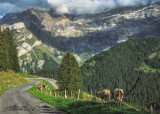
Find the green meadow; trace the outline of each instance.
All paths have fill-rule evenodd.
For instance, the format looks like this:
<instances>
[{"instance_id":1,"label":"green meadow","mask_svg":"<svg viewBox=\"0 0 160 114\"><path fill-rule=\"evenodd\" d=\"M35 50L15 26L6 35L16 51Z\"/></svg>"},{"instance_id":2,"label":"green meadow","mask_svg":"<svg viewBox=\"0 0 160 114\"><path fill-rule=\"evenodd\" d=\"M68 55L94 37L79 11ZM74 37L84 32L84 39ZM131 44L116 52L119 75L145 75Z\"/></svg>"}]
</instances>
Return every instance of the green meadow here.
<instances>
[{"instance_id":1,"label":"green meadow","mask_svg":"<svg viewBox=\"0 0 160 114\"><path fill-rule=\"evenodd\" d=\"M37 86L32 87L29 91L29 93L30 93L36 97L49 104L55 108L66 113L75 114L108 114L106 113L115 114L146 114L150 112L148 112L140 111L140 110L126 103L123 103L122 107L118 107L116 103L113 101L109 102L111 103L102 104L100 99L94 96L88 95L90 94L83 93L83 95L82 99L68 98L66 99L58 94L61 94L57 92L57 96L56 99L54 96L52 90L56 91L52 85L46 81L41 81L40 83L46 84L50 85L48 87L48 89L43 89L43 91L37 91ZM51 94L50 92L51 90Z\"/></svg>"}]
</instances>

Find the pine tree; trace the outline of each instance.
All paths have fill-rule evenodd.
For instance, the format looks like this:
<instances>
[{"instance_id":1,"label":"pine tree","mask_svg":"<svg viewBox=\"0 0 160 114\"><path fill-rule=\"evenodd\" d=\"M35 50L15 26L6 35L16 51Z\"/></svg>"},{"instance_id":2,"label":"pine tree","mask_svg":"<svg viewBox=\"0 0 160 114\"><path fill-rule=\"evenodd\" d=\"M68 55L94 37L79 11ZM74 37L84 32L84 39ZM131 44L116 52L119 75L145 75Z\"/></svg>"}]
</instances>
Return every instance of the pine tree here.
<instances>
[{"instance_id":1,"label":"pine tree","mask_svg":"<svg viewBox=\"0 0 160 114\"><path fill-rule=\"evenodd\" d=\"M1 28L0 29L0 71L2 71L4 67L3 64L4 55L3 48L3 40Z\"/></svg>"},{"instance_id":2,"label":"pine tree","mask_svg":"<svg viewBox=\"0 0 160 114\"><path fill-rule=\"evenodd\" d=\"M18 52L16 46L17 48L15 41L14 40L14 36L13 32L9 30L9 34L8 32L9 36L10 40L9 38L10 44L10 48L9 46L10 50L10 53L9 51L10 55L10 61L12 62L11 67L11 69L15 71L15 72L19 72L20 71L19 67L20 69L18 58Z\"/></svg>"},{"instance_id":3,"label":"pine tree","mask_svg":"<svg viewBox=\"0 0 160 114\"><path fill-rule=\"evenodd\" d=\"M7 26L6 30L5 28L3 32L4 36L3 35L5 42L5 48L7 55L6 57L7 61L7 69L12 69L13 65L12 53L12 49L11 46L12 48L11 44L12 46L10 39L11 41L10 36L11 38L10 34L10 30Z\"/></svg>"},{"instance_id":4,"label":"pine tree","mask_svg":"<svg viewBox=\"0 0 160 114\"><path fill-rule=\"evenodd\" d=\"M8 67L8 62L9 64L8 60L9 61L8 55L7 48L6 35L4 31L2 32L0 28L0 48L1 46L0 51L1 55L0 56L0 64L1 70L6 71Z\"/></svg>"},{"instance_id":5,"label":"pine tree","mask_svg":"<svg viewBox=\"0 0 160 114\"><path fill-rule=\"evenodd\" d=\"M82 78L79 67L78 68L78 63L76 59L73 54L72 54L68 52L64 58L63 59L60 67L58 73L58 78L57 76L59 87L59 89L63 91L66 89L69 94L72 90L72 92L77 91L80 89L82 89L82 82L81 84Z\"/></svg>"},{"instance_id":6,"label":"pine tree","mask_svg":"<svg viewBox=\"0 0 160 114\"><path fill-rule=\"evenodd\" d=\"M8 69L15 71L15 72L19 72L19 65L18 58L18 54L14 40L14 35L11 30L7 27L6 29L3 29L3 33L0 28L0 71L3 71L1 70L6 71Z\"/></svg>"},{"instance_id":7,"label":"pine tree","mask_svg":"<svg viewBox=\"0 0 160 114\"><path fill-rule=\"evenodd\" d=\"M19 67L18 58L18 54L14 40L14 35L12 31L7 27L4 31L3 33L4 33L5 42L7 43L5 43L6 47L7 59L7 65L8 67L7 68L16 72L19 72Z\"/></svg>"}]
</instances>

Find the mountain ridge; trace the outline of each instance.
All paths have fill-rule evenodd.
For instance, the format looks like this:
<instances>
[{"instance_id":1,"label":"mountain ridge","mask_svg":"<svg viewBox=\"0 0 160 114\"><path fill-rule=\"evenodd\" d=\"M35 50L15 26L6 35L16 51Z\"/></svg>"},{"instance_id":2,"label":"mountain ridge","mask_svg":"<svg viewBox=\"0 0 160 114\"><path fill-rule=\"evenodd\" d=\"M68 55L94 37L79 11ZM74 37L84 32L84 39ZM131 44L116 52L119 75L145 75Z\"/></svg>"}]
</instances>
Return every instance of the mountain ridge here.
<instances>
[{"instance_id":1,"label":"mountain ridge","mask_svg":"<svg viewBox=\"0 0 160 114\"><path fill-rule=\"evenodd\" d=\"M0 25L3 27L9 26L15 33L15 37L17 41L19 53L24 46L23 43L25 42L29 43L42 42L41 46L44 44L50 47L50 51L43 46L46 49L52 54L50 54L51 58L56 58L60 62L62 58L67 51L73 52L79 62L82 63L86 60L95 55L116 45L121 42L125 42L127 40L132 37L140 38L147 37L153 37L158 38L160 35L159 31L160 27L159 28L160 22L159 18L160 16L160 6L158 2L149 6L128 7L115 9L114 10L106 11L94 14L79 15L67 14L60 15L56 14L53 10L47 11L42 11L34 9L29 9L21 13L9 14L3 17L0 21ZM35 68L39 64L33 63L37 65L33 65L29 64L37 71L41 69L48 69L46 68ZM55 65L56 66L50 68L56 68L59 66ZM36 52L34 58L38 55ZM51 50L56 50L55 52L51 51ZM25 68L26 73L28 69ZM21 61L25 61L22 58ZM52 62L56 62L53 59Z\"/></svg>"}]
</instances>

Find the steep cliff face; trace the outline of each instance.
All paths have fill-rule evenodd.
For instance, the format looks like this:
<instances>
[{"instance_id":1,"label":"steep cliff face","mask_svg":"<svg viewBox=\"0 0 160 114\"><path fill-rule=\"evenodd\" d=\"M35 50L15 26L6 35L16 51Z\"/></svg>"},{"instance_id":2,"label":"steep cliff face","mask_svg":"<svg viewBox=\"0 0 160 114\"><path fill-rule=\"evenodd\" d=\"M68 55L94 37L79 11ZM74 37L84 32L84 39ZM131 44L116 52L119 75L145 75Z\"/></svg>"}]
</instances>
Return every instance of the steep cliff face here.
<instances>
[{"instance_id":1,"label":"steep cliff face","mask_svg":"<svg viewBox=\"0 0 160 114\"><path fill-rule=\"evenodd\" d=\"M29 63L31 60L33 63L33 55L36 61L39 56L35 48L39 48L40 52L48 52L47 57L51 57L55 63L54 68L58 66L59 62L67 51L74 53L77 58L77 60L81 63L87 59L100 52L106 50L112 46L116 45L118 43L126 41L128 38L133 37L139 38L146 37L160 37L160 4L158 3L149 6L128 7L115 9L114 10L106 11L94 14L80 15L67 14L59 15L55 13L53 9L49 11L43 11L32 9L19 13L9 14L0 20L0 25L4 27L9 26L15 32L17 41L21 66L22 69L26 69L26 64L30 65L35 69L39 70L40 68L43 69L48 60L45 60L43 56L40 60L34 63L30 64ZM45 55L40 53L39 55ZM32 59L26 59L30 57Z\"/></svg>"},{"instance_id":2,"label":"steep cliff face","mask_svg":"<svg viewBox=\"0 0 160 114\"><path fill-rule=\"evenodd\" d=\"M36 38L35 35L30 32L27 28L23 27L24 28L17 29L14 31L16 34L15 36L17 44L18 53L21 69L22 72L28 72L30 68L31 69L35 69L33 70L38 71L44 69L53 69L58 67L59 66L62 55L61 54L58 50L51 47L45 44ZM20 26L18 28L20 27L22 23L16 23Z\"/></svg>"}]
</instances>

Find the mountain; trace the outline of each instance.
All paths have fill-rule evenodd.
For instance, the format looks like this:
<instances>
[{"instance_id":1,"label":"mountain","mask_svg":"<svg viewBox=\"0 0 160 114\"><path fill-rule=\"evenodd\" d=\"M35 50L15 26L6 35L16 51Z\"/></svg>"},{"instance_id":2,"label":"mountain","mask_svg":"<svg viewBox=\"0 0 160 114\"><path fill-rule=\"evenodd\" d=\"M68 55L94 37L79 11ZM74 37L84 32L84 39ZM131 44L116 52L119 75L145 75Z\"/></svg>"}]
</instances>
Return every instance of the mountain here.
<instances>
[{"instance_id":1,"label":"mountain","mask_svg":"<svg viewBox=\"0 0 160 114\"><path fill-rule=\"evenodd\" d=\"M124 7L106 11L93 14L78 15L70 14L56 14L54 8L51 8L50 11L43 11L35 9L29 9L26 11L17 13L13 13L5 15L0 21L0 26L4 27L8 26L14 31L16 40L18 47L20 61L21 71L26 72L30 69L37 71L44 69L50 69L57 68L62 58L67 51L73 52L76 57L80 64L81 63L95 55L116 45L121 42L125 41L132 37L140 38L145 37L153 37L158 38L160 35L160 3L158 2L149 6L144 6Z\"/></svg>"},{"instance_id":2,"label":"mountain","mask_svg":"<svg viewBox=\"0 0 160 114\"><path fill-rule=\"evenodd\" d=\"M144 38L146 39L130 39L127 41L123 43L121 43L116 46L111 48L107 51L105 51L93 57L85 62L81 68L83 76L83 79L84 91L91 93L91 90L96 91L102 90L107 88L112 90L111 91L113 92L115 88L122 88L124 91L125 96L124 99L125 102L136 105L146 106L149 108L152 104L154 108L155 109L159 110L160 104L160 91L160 56L160 39L148 38Z\"/></svg>"}]
</instances>

